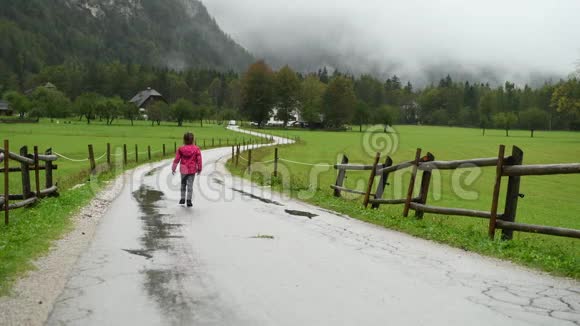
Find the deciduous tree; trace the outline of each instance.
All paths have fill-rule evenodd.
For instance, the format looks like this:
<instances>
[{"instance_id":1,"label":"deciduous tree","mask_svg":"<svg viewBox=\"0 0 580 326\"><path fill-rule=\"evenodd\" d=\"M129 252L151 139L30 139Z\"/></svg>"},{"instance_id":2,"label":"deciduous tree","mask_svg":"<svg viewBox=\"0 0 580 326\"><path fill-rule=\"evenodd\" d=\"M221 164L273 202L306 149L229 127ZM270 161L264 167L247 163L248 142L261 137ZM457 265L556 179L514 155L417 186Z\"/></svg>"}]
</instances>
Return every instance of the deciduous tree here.
<instances>
[{"instance_id":1,"label":"deciduous tree","mask_svg":"<svg viewBox=\"0 0 580 326\"><path fill-rule=\"evenodd\" d=\"M350 121L356 105L356 98L351 80L342 76L337 76L330 81L323 98L323 106L324 122L327 127L336 128L340 128Z\"/></svg>"},{"instance_id":2,"label":"deciduous tree","mask_svg":"<svg viewBox=\"0 0 580 326\"><path fill-rule=\"evenodd\" d=\"M162 120L168 115L169 107L165 102L161 101L157 101L152 104L152 106L151 104L147 110L148 119L152 122L152 127L156 122L158 126L160 125Z\"/></svg>"},{"instance_id":3,"label":"deciduous tree","mask_svg":"<svg viewBox=\"0 0 580 326\"><path fill-rule=\"evenodd\" d=\"M270 67L262 59L250 66L243 78L242 85L242 104L241 108L243 113L251 120L257 122L260 126L268 120L272 109L275 103L274 80L274 75Z\"/></svg>"},{"instance_id":4,"label":"deciduous tree","mask_svg":"<svg viewBox=\"0 0 580 326\"><path fill-rule=\"evenodd\" d=\"M531 108L524 111L520 112L519 119L521 125L531 131L531 137L534 138L534 131L537 129L542 129L547 127L548 123L548 114L544 111L543 111L538 108Z\"/></svg>"},{"instance_id":5,"label":"deciduous tree","mask_svg":"<svg viewBox=\"0 0 580 326\"><path fill-rule=\"evenodd\" d=\"M3 99L10 104L13 110L19 113L20 119L23 119L26 113L31 109L32 105L31 101L27 97L20 93L15 91L11 91L4 94Z\"/></svg>"},{"instance_id":6,"label":"deciduous tree","mask_svg":"<svg viewBox=\"0 0 580 326\"><path fill-rule=\"evenodd\" d=\"M302 82L300 94L300 100L301 104L300 109L302 119L310 124L315 123L320 123L323 103L323 97L327 86L315 76L309 76Z\"/></svg>"},{"instance_id":7,"label":"deciduous tree","mask_svg":"<svg viewBox=\"0 0 580 326\"><path fill-rule=\"evenodd\" d=\"M191 102L187 100L183 99L178 99L171 107L171 113L172 117L176 120L179 127L183 126L183 122L186 120L192 120L194 117L194 108Z\"/></svg>"},{"instance_id":8,"label":"deciduous tree","mask_svg":"<svg viewBox=\"0 0 580 326\"><path fill-rule=\"evenodd\" d=\"M102 99L102 96L96 93L83 93L75 99L74 105L76 113L83 117L87 120L87 124L90 124L92 119L94 119L98 109L99 103Z\"/></svg>"},{"instance_id":9,"label":"deciduous tree","mask_svg":"<svg viewBox=\"0 0 580 326\"><path fill-rule=\"evenodd\" d=\"M282 120L285 128L290 119L292 111L297 108L300 91L300 81L295 71L293 71L289 66L285 66L275 74L275 87L277 111L277 119Z\"/></svg>"},{"instance_id":10,"label":"deciduous tree","mask_svg":"<svg viewBox=\"0 0 580 326\"><path fill-rule=\"evenodd\" d=\"M493 116L493 120L496 126L496 127L504 129L506 132L506 136L509 136L509 131L514 124L518 121L517 116L512 112L501 112L499 113L498 113Z\"/></svg>"}]
</instances>

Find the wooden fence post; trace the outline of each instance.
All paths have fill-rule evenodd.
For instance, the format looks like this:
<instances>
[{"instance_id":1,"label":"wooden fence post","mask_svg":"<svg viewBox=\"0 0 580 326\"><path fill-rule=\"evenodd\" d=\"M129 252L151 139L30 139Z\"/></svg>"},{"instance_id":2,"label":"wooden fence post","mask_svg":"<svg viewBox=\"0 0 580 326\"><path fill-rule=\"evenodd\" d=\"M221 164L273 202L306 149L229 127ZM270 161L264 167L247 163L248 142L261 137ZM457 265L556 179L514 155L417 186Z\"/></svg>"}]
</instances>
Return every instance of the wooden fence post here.
<instances>
[{"instance_id":1,"label":"wooden fence post","mask_svg":"<svg viewBox=\"0 0 580 326\"><path fill-rule=\"evenodd\" d=\"M342 187L344 183L344 180L346 176L346 169L339 169L335 185L338 187ZM344 154L341 163L343 165L348 164L349 161L347 156L345 155ZM335 188L334 191L334 196L337 197L341 197L341 190Z\"/></svg>"},{"instance_id":2,"label":"wooden fence post","mask_svg":"<svg viewBox=\"0 0 580 326\"><path fill-rule=\"evenodd\" d=\"M215 140L216 139L212 138L212 148L215 147Z\"/></svg>"},{"instance_id":3,"label":"wooden fence post","mask_svg":"<svg viewBox=\"0 0 580 326\"><path fill-rule=\"evenodd\" d=\"M421 151L422 151L419 147L416 152L416 154L415 159L413 163L413 167L409 186L405 204L403 214L404 217L408 217L411 201L412 203L414 189L418 167L421 157Z\"/></svg>"},{"instance_id":4,"label":"wooden fence post","mask_svg":"<svg viewBox=\"0 0 580 326\"><path fill-rule=\"evenodd\" d=\"M138 163L139 159L138 145L136 143L135 145L135 162Z\"/></svg>"},{"instance_id":5,"label":"wooden fence post","mask_svg":"<svg viewBox=\"0 0 580 326\"><path fill-rule=\"evenodd\" d=\"M3 203L5 215L5 225L9 225L9 165L10 157L9 140L4 140L4 203Z\"/></svg>"},{"instance_id":6,"label":"wooden fence post","mask_svg":"<svg viewBox=\"0 0 580 326\"><path fill-rule=\"evenodd\" d=\"M38 146L34 146L34 158L35 178L35 189L36 197L40 199L40 172L39 157Z\"/></svg>"},{"instance_id":7,"label":"wooden fence post","mask_svg":"<svg viewBox=\"0 0 580 326\"><path fill-rule=\"evenodd\" d=\"M111 144L109 143L107 143L107 148L106 152L107 160L107 164L110 168L111 164Z\"/></svg>"},{"instance_id":8,"label":"wooden fence post","mask_svg":"<svg viewBox=\"0 0 580 326\"><path fill-rule=\"evenodd\" d=\"M206 139L204 139L203 142L203 148L206 149L207 148L206 143Z\"/></svg>"},{"instance_id":9,"label":"wooden fence post","mask_svg":"<svg viewBox=\"0 0 580 326\"><path fill-rule=\"evenodd\" d=\"M232 163L234 162L235 154L235 146L232 145L231 150L232 148L231 154L232 152L232 156L231 160L232 158Z\"/></svg>"},{"instance_id":10,"label":"wooden fence post","mask_svg":"<svg viewBox=\"0 0 580 326\"><path fill-rule=\"evenodd\" d=\"M252 173L251 172L251 171L252 155L252 151L250 148L249 152L248 161L248 172Z\"/></svg>"},{"instance_id":11,"label":"wooden fence post","mask_svg":"<svg viewBox=\"0 0 580 326\"><path fill-rule=\"evenodd\" d=\"M147 148L148 155L148 159L150 162L152 158L151 153L151 147L149 144Z\"/></svg>"},{"instance_id":12,"label":"wooden fence post","mask_svg":"<svg viewBox=\"0 0 580 326\"><path fill-rule=\"evenodd\" d=\"M389 174L388 172L382 172L381 175L375 194L374 199L381 199L384 193L385 188L388 184L388 180ZM392 166L393 162L390 156L387 156L385 163L382 167L388 167ZM376 203L373 203L371 207L375 209L379 208L380 204Z\"/></svg>"},{"instance_id":13,"label":"wooden fence post","mask_svg":"<svg viewBox=\"0 0 580 326\"><path fill-rule=\"evenodd\" d=\"M429 190L432 177L432 170L423 171L421 181L419 199L418 203L423 204L423 205L427 203ZM422 219L424 215L424 211L420 210L415 210L415 217L418 219ZM429 161L434 161L435 157L429 151L426 157L422 160Z\"/></svg>"},{"instance_id":14,"label":"wooden fence post","mask_svg":"<svg viewBox=\"0 0 580 326\"><path fill-rule=\"evenodd\" d=\"M367 190L364 197L363 204L365 208L367 208L369 203L371 193L375 177L376 177L376 173L381 155L380 152L377 152L375 158L373 165L373 169L371 170L367 187Z\"/></svg>"},{"instance_id":15,"label":"wooden fence post","mask_svg":"<svg viewBox=\"0 0 580 326\"><path fill-rule=\"evenodd\" d=\"M88 149L90 168L90 172L91 174L95 174L96 172L96 165L93 146L94 145L90 144L88 145Z\"/></svg>"},{"instance_id":16,"label":"wooden fence post","mask_svg":"<svg viewBox=\"0 0 580 326\"><path fill-rule=\"evenodd\" d=\"M237 167L239 163L240 153L240 145L237 146L236 157L235 166Z\"/></svg>"},{"instance_id":17,"label":"wooden fence post","mask_svg":"<svg viewBox=\"0 0 580 326\"><path fill-rule=\"evenodd\" d=\"M166 146L164 143L162 146L162 154L164 158L166 155Z\"/></svg>"},{"instance_id":18,"label":"wooden fence post","mask_svg":"<svg viewBox=\"0 0 580 326\"><path fill-rule=\"evenodd\" d=\"M222 141L220 137L218 140L218 146L222 147L221 146Z\"/></svg>"},{"instance_id":19,"label":"wooden fence post","mask_svg":"<svg viewBox=\"0 0 580 326\"><path fill-rule=\"evenodd\" d=\"M275 148L274 157L274 177L277 177L278 175L278 164L279 156L278 147Z\"/></svg>"},{"instance_id":20,"label":"wooden fence post","mask_svg":"<svg viewBox=\"0 0 580 326\"><path fill-rule=\"evenodd\" d=\"M53 165L52 161L46 161L45 164L45 185L46 189L52 188L53 186ZM46 156L47 155L52 155L52 148L50 148L45 151Z\"/></svg>"},{"instance_id":21,"label":"wooden fence post","mask_svg":"<svg viewBox=\"0 0 580 326\"><path fill-rule=\"evenodd\" d=\"M491 214L489 223L489 227L488 234L491 240L493 240L495 236L496 225L499 196L501 188L501 180L503 172L503 168L505 152L505 146L500 144L499 148L497 165L496 166L496 176L493 193L492 199Z\"/></svg>"},{"instance_id":22,"label":"wooden fence post","mask_svg":"<svg viewBox=\"0 0 580 326\"><path fill-rule=\"evenodd\" d=\"M123 165L127 165L127 146L125 143L123 146Z\"/></svg>"},{"instance_id":23,"label":"wooden fence post","mask_svg":"<svg viewBox=\"0 0 580 326\"><path fill-rule=\"evenodd\" d=\"M432 177L432 172L430 171L423 171L421 181L419 199L418 203L422 204L426 204L428 198L428 194L431 181ZM422 219L425 213L421 210L416 210L415 213L415 217L418 219Z\"/></svg>"},{"instance_id":24,"label":"wooden fence post","mask_svg":"<svg viewBox=\"0 0 580 326\"><path fill-rule=\"evenodd\" d=\"M174 154L178 153L177 152L177 144L178 143L174 142Z\"/></svg>"},{"instance_id":25,"label":"wooden fence post","mask_svg":"<svg viewBox=\"0 0 580 326\"><path fill-rule=\"evenodd\" d=\"M518 200L520 196L520 184L521 176L509 176L505 204L505 208L502 220L509 222L514 222L516 218ZM512 154L510 159L509 164L514 166L517 165L522 165L523 161L523 156L524 154L522 150L516 146L513 146L512 150ZM502 240L511 240L513 237L513 230L502 229Z\"/></svg>"},{"instance_id":26,"label":"wooden fence post","mask_svg":"<svg viewBox=\"0 0 580 326\"><path fill-rule=\"evenodd\" d=\"M23 199L27 199L32 197L30 176L29 165L26 163L20 162L21 169L22 189ZM23 146L20 150L20 155L24 157L28 157L28 148L27 146Z\"/></svg>"}]
</instances>

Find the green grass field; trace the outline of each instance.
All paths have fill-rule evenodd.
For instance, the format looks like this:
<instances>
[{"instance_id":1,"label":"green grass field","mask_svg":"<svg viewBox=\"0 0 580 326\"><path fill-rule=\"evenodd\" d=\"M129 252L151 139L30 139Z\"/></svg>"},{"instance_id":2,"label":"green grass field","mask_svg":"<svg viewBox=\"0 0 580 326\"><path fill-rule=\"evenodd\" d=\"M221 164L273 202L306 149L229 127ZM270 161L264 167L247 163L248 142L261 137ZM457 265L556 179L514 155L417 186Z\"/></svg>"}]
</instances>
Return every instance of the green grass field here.
<instances>
[{"instance_id":1,"label":"green grass field","mask_svg":"<svg viewBox=\"0 0 580 326\"><path fill-rule=\"evenodd\" d=\"M9 139L11 152L18 152L20 147L27 145L31 151L36 144L42 152L51 146L54 151L76 160L88 158L88 144L93 144L96 158L106 152L106 144L111 142L113 154L119 154L123 145L127 143L129 155L127 168L135 167L135 143L140 153L140 164L147 161L147 146L151 146L154 153L152 160L162 160L161 152L163 144L167 144L167 158L173 156L174 144L180 145L184 133L191 130L197 138L197 142L202 148L205 140L206 148L212 145L219 146L221 138L222 145L236 141L248 140L253 137L229 131L223 126L212 124L205 124L203 128L197 123L180 127L167 123L152 127L149 123L142 121L135 122L135 126L131 126L129 121L116 121L114 125L108 126L94 122L89 126L84 122L74 121L70 124L42 122L38 124L0 124L0 140ZM89 162L72 162L60 158L57 162L58 169L55 173L55 180L59 186L60 197L45 199L34 207L10 211L10 225L5 227L2 216L0 227L0 296L7 293L17 276L31 268L31 261L49 250L52 241L58 238L71 227L70 217L93 198L96 190L103 186L105 182L120 173L122 169L104 173L96 180L91 181L93 186L70 190L72 186L88 182ZM12 194L21 193L20 173L12 173L10 177ZM122 161L122 156L114 156L114 160ZM107 161L103 157L98 163L102 164ZM41 186L45 179L41 173ZM17 166L15 161L11 161L11 166Z\"/></svg>"},{"instance_id":2,"label":"green grass field","mask_svg":"<svg viewBox=\"0 0 580 326\"><path fill-rule=\"evenodd\" d=\"M31 152L34 145L39 146L39 150L43 152L50 147L56 152L74 160L85 160L88 156L88 145L93 144L96 158L102 157L97 163L104 163L106 159L102 156L106 151L106 144L111 143L113 153L120 161L123 145L127 144L128 161L135 161L135 144L138 148L140 161L147 159L147 146L151 146L152 155L160 157L163 144L166 144L166 151L168 155L173 155L175 143L180 146L184 132L190 131L195 134L198 145L206 148L211 147L213 138L214 147L219 146L221 140L221 145L230 144L235 141L242 141L245 136L229 131L223 126L212 124L204 124L204 127L200 127L199 123L186 125L178 127L173 123L164 123L160 126L152 127L150 123L145 121L135 121L135 125L131 126L129 121L116 121L112 126L107 126L97 121L88 126L86 122L74 121L70 124L43 122L39 124L12 124L0 125L0 139L10 139L11 152L18 152L21 146L27 145ZM89 168L89 162L77 162L60 159L57 163L59 168L55 180L64 188L68 188L80 181L75 176ZM246 140L252 137L246 135ZM18 175L12 175L17 179Z\"/></svg>"},{"instance_id":3,"label":"green grass field","mask_svg":"<svg viewBox=\"0 0 580 326\"><path fill-rule=\"evenodd\" d=\"M291 176L290 188L295 196L316 204L343 212L367 221L484 254L509 259L526 265L562 275L580 278L580 240L515 232L515 240L511 242L489 241L487 237L488 221L464 217L451 217L426 214L424 221L402 218L402 206L383 206L377 211L361 209L361 196L345 196L347 200L333 198L329 186L335 182L336 170L322 167L314 167L282 162L281 171L287 170ZM497 157L499 144L506 144L508 156L512 145L516 145L524 151L524 164L580 162L580 133L564 132L536 132L535 138L529 138L529 131L512 131L508 138L502 130L488 130L485 137L479 129L453 128L423 126L397 126L395 134L387 135L389 144L397 143L397 150L391 155L395 163L413 159L417 147L423 148L423 153L432 152L438 160L450 160L483 157ZM580 200L579 196L580 175L522 177L521 191L526 197L519 200L517 221L527 223L580 229ZM280 135L299 136L302 140L299 144L280 148L280 158L314 164L335 164L343 154L347 154L351 163L371 164L376 150L383 152L384 161L386 144L377 139L386 135L382 133L336 132L322 132L289 130L285 131L265 131ZM444 171L439 175L434 174L428 203L432 205L490 210L495 172L495 167L480 169L468 169L461 172ZM391 175L385 198L403 198L407 192L410 169ZM368 172L348 171L346 187L364 190L368 181ZM254 161L266 161L273 158L273 149L263 149L253 152ZM508 178L504 178L499 211L503 211L503 199ZM242 174L244 166L236 168L229 164L233 173ZM317 190L313 192L306 189L313 185ZM368 139L377 136L375 145ZM261 176L252 176L260 182Z\"/></svg>"}]
</instances>

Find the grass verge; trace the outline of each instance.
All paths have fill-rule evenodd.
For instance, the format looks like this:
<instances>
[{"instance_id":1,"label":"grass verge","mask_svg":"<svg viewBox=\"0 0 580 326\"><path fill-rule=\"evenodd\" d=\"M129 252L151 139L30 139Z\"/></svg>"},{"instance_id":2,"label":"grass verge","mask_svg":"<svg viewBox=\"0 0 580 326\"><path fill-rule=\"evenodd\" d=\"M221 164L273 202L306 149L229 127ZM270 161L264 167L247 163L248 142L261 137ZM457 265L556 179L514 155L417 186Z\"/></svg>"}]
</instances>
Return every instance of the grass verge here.
<instances>
[{"instance_id":1,"label":"grass verge","mask_svg":"<svg viewBox=\"0 0 580 326\"><path fill-rule=\"evenodd\" d=\"M287 164L280 170L288 174L287 178L271 178L272 164L261 168L267 173L248 175L244 162L237 167L230 161L226 165L233 174L247 178L259 184L271 186L274 190L287 193L291 196L318 206L336 211L367 222L484 255L510 260L519 264L557 275L580 279L580 248L578 240L517 232L513 241L490 241L487 236L487 220L426 214L423 220L401 217L402 206L382 206L379 210L364 209L361 204L363 198L348 195L339 199L334 197L329 187L336 175L333 169L324 170L312 179L312 167ZM469 134L479 131L467 129L426 127L402 127L400 131L400 152L395 155L396 163L412 156L414 149L421 142L441 160L492 156L499 143L516 144L527 150L524 163L545 163L570 162L578 159L576 144L580 141L580 135L572 133L553 133L537 139L521 137L516 133L509 139L493 135L483 139ZM577 218L578 204L570 188L580 176L558 176L554 177L524 179L522 189L527 197L520 202L517 220L528 223L578 228L580 222ZM348 153L354 163L369 163L372 157L359 145L365 141L359 133L312 132L298 131L268 131L273 134L299 136L302 141L297 145L280 148L280 157L301 162L334 164L341 153ZM451 183L452 175L443 174L439 198L429 198L429 202L439 206L459 207L489 210L493 171L485 171L478 177L477 181L465 186L465 191L478 192L478 198L468 202L453 194ZM369 173L349 173L347 186L361 190L365 188ZM253 160L257 162L272 160L273 149L265 148L252 151ZM393 180L389 190L399 188L406 192L409 176L401 175ZM396 198L402 194L387 193ZM469 137L477 137L472 142Z\"/></svg>"}]
</instances>

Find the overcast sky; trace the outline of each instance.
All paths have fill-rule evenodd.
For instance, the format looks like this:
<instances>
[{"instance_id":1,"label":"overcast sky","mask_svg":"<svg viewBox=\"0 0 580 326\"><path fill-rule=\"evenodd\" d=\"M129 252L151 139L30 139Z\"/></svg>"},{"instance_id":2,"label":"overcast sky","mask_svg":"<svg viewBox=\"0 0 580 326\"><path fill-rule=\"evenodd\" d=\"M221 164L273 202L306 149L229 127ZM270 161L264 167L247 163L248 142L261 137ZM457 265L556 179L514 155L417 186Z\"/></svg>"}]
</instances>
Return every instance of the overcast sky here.
<instances>
[{"instance_id":1,"label":"overcast sky","mask_svg":"<svg viewBox=\"0 0 580 326\"><path fill-rule=\"evenodd\" d=\"M430 78L430 74L438 74L441 70L458 71L479 76L493 75L496 70L502 77L525 81L532 74L566 76L575 70L580 54L580 0L488 0L484 1L448 0L349 0L202 0L223 30L258 57L265 57L275 64L288 63L300 69L313 69L324 64L337 65L356 73L373 71L382 74L398 74L411 79Z\"/></svg>"}]
</instances>

